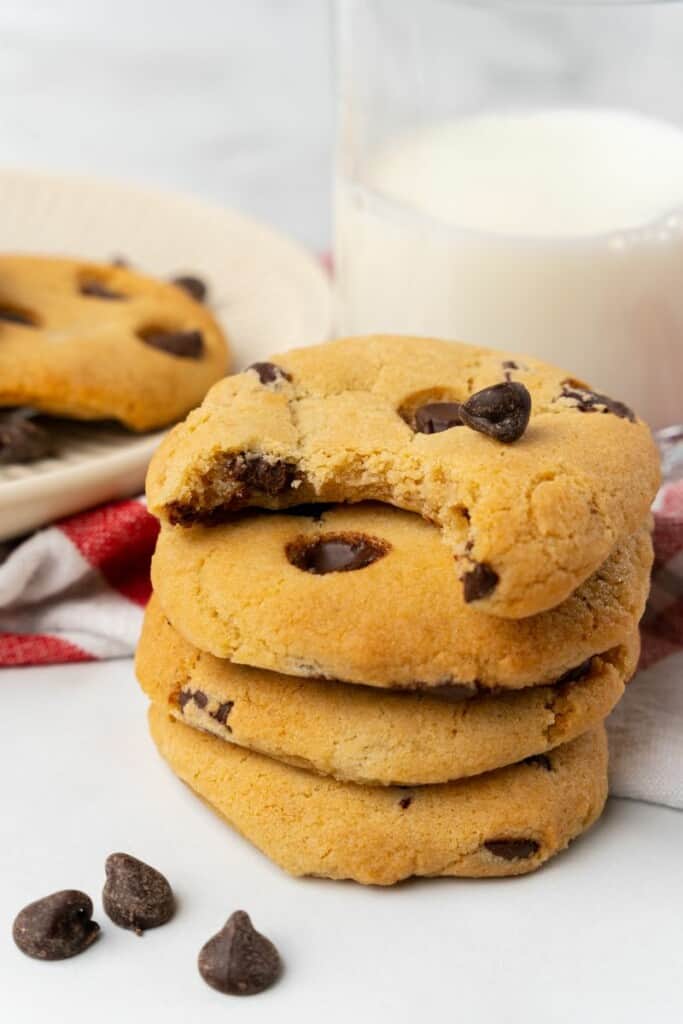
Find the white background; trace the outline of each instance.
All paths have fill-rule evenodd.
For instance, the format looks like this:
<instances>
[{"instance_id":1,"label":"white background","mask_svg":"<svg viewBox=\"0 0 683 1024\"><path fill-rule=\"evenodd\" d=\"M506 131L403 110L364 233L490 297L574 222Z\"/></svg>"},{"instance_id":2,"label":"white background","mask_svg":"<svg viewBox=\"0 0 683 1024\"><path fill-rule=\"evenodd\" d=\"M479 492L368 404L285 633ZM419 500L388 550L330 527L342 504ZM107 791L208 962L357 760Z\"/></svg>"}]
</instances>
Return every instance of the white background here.
<instances>
[{"instance_id":1,"label":"white background","mask_svg":"<svg viewBox=\"0 0 683 1024\"><path fill-rule=\"evenodd\" d=\"M533 1021L672 1024L683 1017L683 814L617 800L591 835L536 875L520 880L414 882L385 892L339 883L291 880L215 819L160 763L145 732L145 702L135 685L129 661L104 665L4 671L1 677L0 743L3 789L0 822L0 1020L11 1022L157 1021L172 1024L231 1020L306 1022L447 1020L502 1024ZM229 203L267 219L319 249L329 243L328 181L331 152L331 55L327 0L120 0L115 4L95 0L5 1L0 6L0 163L103 174L178 187ZM288 968L282 982L269 993L239 1002L205 987L194 968L198 947L240 906L278 944ZM22 904L60 887L81 887L94 896L104 935L83 957L44 965L22 958L10 942L11 921ZM174 922L140 939L109 924L98 906L105 856L118 848L139 855L167 873L180 898Z\"/></svg>"}]
</instances>

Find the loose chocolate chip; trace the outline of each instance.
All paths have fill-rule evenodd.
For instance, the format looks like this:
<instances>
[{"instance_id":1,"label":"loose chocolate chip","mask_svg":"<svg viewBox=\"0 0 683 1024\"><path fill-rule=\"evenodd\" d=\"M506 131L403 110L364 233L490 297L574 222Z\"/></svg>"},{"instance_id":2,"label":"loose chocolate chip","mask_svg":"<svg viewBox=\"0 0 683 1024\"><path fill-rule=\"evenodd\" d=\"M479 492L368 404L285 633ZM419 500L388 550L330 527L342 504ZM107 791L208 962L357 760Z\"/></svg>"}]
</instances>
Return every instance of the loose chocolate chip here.
<instances>
[{"instance_id":1,"label":"loose chocolate chip","mask_svg":"<svg viewBox=\"0 0 683 1024\"><path fill-rule=\"evenodd\" d=\"M142 331L138 335L145 344L179 358L200 359L204 351L204 342L202 332L197 330L162 331L154 329L150 331Z\"/></svg>"},{"instance_id":2,"label":"loose chocolate chip","mask_svg":"<svg viewBox=\"0 0 683 1024\"><path fill-rule=\"evenodd\" d=\"M403 809L407 809L411 805L412 801L412 797L402 797L399 801L399 806Z\"/></svg>"},{"instance_id":3,"label":"loose chocolate chip","mask_svg":"<svg viewBox=\"0 0 683 1024\"><path fill-rule=\"evenodd\" d=\"M0 465L15 463L28 463L54 454L56 450L55 442L47 430L32 421L33 410L19 408L0 413Z\"/></svg>"},{"instance_id":4,"label":"loose chocolate chip","mask_svg":"<svg viewBox=\"0 0 683 1024\"><path fill-rule=\"evenodd\" d=\"M94 279L81 282L80 287L80 293L85 296L108 300L122 300L126 298L124 294L113 290L109 288L103 283Z\"/></svg>"},{"instance_id":5,"label":"loose chocolate chip","mask_svg":"<svg viewBox=\"0 0 683 1024\"><path fill-rule=\"evenodd\" d=\"M498 574L486 563L477 563L474 567L463 575L463 595L466 603L470 603L481 599L489 595L495 588L499 579Z\"/></svg>"},{"instance_id":6,"label":"loose chocolate chip","mask_svg":"<svg viewBox=\"0 0 683 1024\"><path fill-rule=\"evenodd\" d=\"M182 289L194 299L200 303L205 301L208 293L206 283L199 277L192 275L183 275L172 278L171 283Z\"/></svg>"},{"instance_id":7,"label":"loose chocolate chip","mask_svg":"<svg viewBox=\"0 0 683 1024\"><path fill-rule=\"evenodd\" d=\"M556 680L556 685L561 684L579 681L588 676L592 667L592 656L585 660L585 661L566 672Z\"/></svg>"},{"instance_id":8,"label":"loose chocolate chip","mask_svg":"<svg viewBox=\"0 0 683 1024\"><path fill-rule=\"evenodd\" d=\"M214 711L210 712L211 717L215 719L220 724L226 727L231 732L231 727L227 723L228 717L234 705L234 701L227 701L220 704Z\"/></svg>"},{"instance_id":9,"label":"loose chocolate chip","mask_svg":"<svg viewBox=\"0 0 683 1024\"><path fill-rule=\"evenodd\" d=\"M461 407L460 403L452 402L432 402L421 406L414 412L414 428L416 432L427 434L439 433L457 426L461 426L463 422L460 415Z\"/></svg>"},{"instance_id":10,"label":"loose chocolate chip","mask_svg":"<svg viewBox=\"0 0 683 1024\"><path fill-rule=\"evenodd\" d=\"M625 418L632 422L636 422L636 417L633 411L626 405L603 394L587 390L576 388L565 382L562 392L561 397L573 400L578 411L585 412L592 412L611 413L621 418Z\"/></svg>"},{"instance_id":11,"label":"loose chocolate chip","mask_svg":"<svg viewBox=\"0 0 683 1024\"><path fill-rule=\"evenodd\" d=\"M324 535L316 538L299 538L286 546L286 554L290 564L303 571L318 575L346 571L355 571L367 567L385 555L389 549L389 545L382 540L361 534L349 533Z\"/></svg>"},{"instance_id":12,"label":"loose chocolate chip","mask_svg":"<svg viewBox=\"0 0 683 1024\"><path fill-rule=\"evenodd\" d=\"M36 320L29 312L15 308L6 306L0 306L0 321L31 327L36 327Z\"/></svg>"},{"instance_id":13,"label":"loose chocolate chip","mask_svg":"<svg viewBox=\"0 0 683 1024\"><path fill-rule=\"evenodd\" d=\"M172 916L174 911L174 897L169 883L160 872L143 862L125 853L114 853L108 857L105 864L106 880L102 894L104 909L112 921L121 927L135 931L140 936L144 930L164 925Z\"/></svg>"},{"instance_id":14,"label":"loose chocolate chip","mask_svg":"<svg viewBox=\"0 0 683 1024\"><path fill-rule=\"evenodd\" d=\"M255 362L246 369L256 372L261 383L265 385L281 380L291 381L291 375L278 366L270 362Z\"/></svg>"},{"instance_id":15,"label":"loose chocolate chip","mask_svg":"<svg viewBox=\"0 0 683 1024\"><path fill-rule=\"evenodd\" d=\"M484 847L495 856L505 860L525 859L534 855L539 850L540 845L537 841L529 839L502 838L484 842Z\"/></svg>"},{"instance_id":16,"label":"loose chocolate chip","mask_svg":"<svg viewBox=\"0 0 683 1024\"><path fill-rule=\"evenodd\" d=\"M198 968L202 977L208 985L225 994L244 995L256 994L270 987L278 978L281 972L281 959L273 943L254 929L248 914L243 911L236 911L230 917L221 931L212 937L202 948L198 957Z\"/></svg>"},{"instance_id":17,"label":"loose chocolate chip","mask_svg":"<svg viewBox=\"0 0 683 1024\"><path fill-rule=\"evenodd\" d=\"M63 890L27 905L17 916L13 925L13 939L20 950L33 958L45 960L59 960L68 958L83 952L99 935L99 925L92 920L93 904L87 894L74 890Z\"/></svg>"},{"instance_id":18,"label":"loose chocolate chip","mask_svg":"<svg viewBox=\"0 0 683 1024\"><path fill-rule=\"evenodd\" d=\"M532 755L526 758L522 761L523 764L533 766L537 766L547 771L552 771L552 764L550 758L544 754L535 754L537 755Z\"/></svg>"},{"instance_id":19,"label":"loose chocolate chip","mask_svg":"<svg viewBox=\"0 0 683 1024\"><path fill-rule=\"evenodd\" d=\"M506 381L481 390L473 395L461 406L461 419L465 425L498 441L508 444L518 440L524 433L529 421L531 410L531 397L527 388L521 383Z\"/></svg>"}]
</instances>

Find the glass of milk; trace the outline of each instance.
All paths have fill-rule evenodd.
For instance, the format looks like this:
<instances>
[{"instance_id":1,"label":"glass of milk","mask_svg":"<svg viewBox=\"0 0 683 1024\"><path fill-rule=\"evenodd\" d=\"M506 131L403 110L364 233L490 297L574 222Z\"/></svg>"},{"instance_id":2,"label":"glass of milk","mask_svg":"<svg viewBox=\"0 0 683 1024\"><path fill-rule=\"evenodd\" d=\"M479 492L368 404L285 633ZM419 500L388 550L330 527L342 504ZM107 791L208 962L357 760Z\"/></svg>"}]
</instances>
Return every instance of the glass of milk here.
<instances>
[{"instance_id":1,"label":"glass of milk","mask_svg":"<svg viewBox=\"0 0 683 1024\"><path fill-rule=\"evenodd\" d=\"M631 405L656 428L683 423L683 0L471 0L339 0L337 5L340 102L335 244L339 334L381 331L435 335L534 355L565 367L597 389Z\"/></svg>"}]
</instances>

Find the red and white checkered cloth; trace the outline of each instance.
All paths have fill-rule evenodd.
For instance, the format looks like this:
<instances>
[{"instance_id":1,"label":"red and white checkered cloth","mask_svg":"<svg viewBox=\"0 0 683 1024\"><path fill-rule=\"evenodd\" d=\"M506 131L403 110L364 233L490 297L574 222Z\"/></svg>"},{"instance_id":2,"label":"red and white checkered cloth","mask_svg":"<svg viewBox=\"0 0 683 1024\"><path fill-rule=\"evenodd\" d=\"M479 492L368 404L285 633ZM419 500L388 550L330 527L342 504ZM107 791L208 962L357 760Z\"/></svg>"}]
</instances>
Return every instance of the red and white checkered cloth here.
<instances>
[{"instance_id":1,"label":"red and white checkered cloth","mask_svg":"<svg viewBox=\"0 0 683 1024\"><path fill-rule=\"evenodd\" d=\"M0 550L0 667L94 660L132 655L141 627L143 610L151 591L149 567L159 527L140 499L117 502L64 519L4 553ZM626 696L610 719L612 793L683 808L683 480L666 487L659 496L655 518L656 557L651 598L642 626L643 649L639 672L628 688Z\"/></svg>"}]
</instances>

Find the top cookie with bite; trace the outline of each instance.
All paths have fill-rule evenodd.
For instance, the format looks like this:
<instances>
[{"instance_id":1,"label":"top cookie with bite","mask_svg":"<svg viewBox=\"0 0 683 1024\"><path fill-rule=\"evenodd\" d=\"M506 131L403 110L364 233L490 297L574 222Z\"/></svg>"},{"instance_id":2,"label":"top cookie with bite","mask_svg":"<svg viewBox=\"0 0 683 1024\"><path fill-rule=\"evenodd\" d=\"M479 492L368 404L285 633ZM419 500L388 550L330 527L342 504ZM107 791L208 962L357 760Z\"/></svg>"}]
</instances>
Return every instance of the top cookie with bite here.
<instances>
[{"instance_id":1,"label":"top cookie with bite","mask_svg":"<svg viewBox=\"0 0 683 1024\"><path fill-rule=\"evenodd\" d=\"M515 619L557 606L603 562L613 548L645 520L659 482L659 460L649 428L620 402L598 393L561 370L535 360L453 342L397 336L373 336L340 340L283 354L218 383L185 422L174 429L153 458L146 485L152 513L180 528L193 523L214 524L249 506L277 509L304 503L378 501L416 512L438 525L454 556L454 570L461 578L465 600L485 612Z\"/></svg>"}]
</instances>

